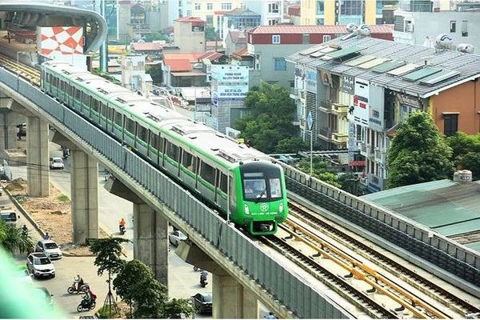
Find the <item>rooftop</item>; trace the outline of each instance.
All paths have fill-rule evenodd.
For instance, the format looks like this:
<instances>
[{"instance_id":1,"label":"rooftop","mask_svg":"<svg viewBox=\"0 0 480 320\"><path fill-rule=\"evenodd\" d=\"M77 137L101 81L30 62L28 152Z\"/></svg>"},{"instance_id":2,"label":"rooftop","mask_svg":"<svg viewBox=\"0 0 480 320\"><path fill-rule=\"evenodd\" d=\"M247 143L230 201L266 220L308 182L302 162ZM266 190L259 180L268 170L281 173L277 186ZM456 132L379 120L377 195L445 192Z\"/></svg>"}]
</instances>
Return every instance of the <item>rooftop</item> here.
<instances>
[{"instance_id":1,"label":"rooftop","mask_svg":"<svg viewBox=\"0 0 480 320\"><path fill-rule=\"evenodd\" d=\"M304 34L308 33L319 34L347 34L348 32L345 25L295 25L280 24L276 25L263 25L256 27L249 32L255 34ZM370 26L372 33L384 33L391 34L393 31L393 25L382 24L384 25L374 25Z\"/></svg>"},{"instance_id":2,"label":"rooftop","mask_svg":"<svg viewBox=\"0 0 480 320\"><path fill-rule=\"evenodd\" d=\"M474 250L480 251L480 183L475 182L459 183L448 179L440 180L395 188L362 196L361 198L371 201L380 206L400 214L426 226L442 235L452 238L470 248Z\"/></svg>"}]
</instances>

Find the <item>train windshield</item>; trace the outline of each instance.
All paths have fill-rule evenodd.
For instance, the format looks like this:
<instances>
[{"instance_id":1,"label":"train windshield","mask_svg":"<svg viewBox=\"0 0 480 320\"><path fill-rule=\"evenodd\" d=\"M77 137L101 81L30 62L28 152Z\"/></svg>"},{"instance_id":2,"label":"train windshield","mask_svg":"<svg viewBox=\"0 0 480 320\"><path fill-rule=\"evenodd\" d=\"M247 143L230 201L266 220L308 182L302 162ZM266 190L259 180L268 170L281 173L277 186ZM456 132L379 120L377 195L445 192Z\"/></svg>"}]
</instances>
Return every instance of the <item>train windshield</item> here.
<instances>
[{"instance_id":1,"label":"train windshield","mask_svg":"<svg viewBox=\"0 0 480 320\"><path fill-rule=\"evenodd\" d=\"M277 199L282 197L282 193L280 175L266 175L262 172L249 172L243 174L243 187L246 200L264 200Z\"/></svg>"}]
</instances>

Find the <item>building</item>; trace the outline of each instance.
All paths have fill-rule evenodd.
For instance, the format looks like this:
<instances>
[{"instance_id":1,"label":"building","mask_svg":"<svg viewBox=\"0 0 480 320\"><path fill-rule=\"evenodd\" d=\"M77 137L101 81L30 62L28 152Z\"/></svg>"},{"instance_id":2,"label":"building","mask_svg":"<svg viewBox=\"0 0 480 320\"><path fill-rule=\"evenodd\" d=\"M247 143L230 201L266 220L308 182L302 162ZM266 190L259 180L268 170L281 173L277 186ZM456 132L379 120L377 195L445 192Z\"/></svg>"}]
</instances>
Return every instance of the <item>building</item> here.
<instances>
[{"instance_id":1,"label":"building","mask_svg":"<svg viewBox=\"0 0 480 320\"><path fill-rule=\"evenodd\" d=\"M261 81L278 84L285 87L293 87L295 66L285 62L285 57L296 52L309 48L314 44L319 44L348 33L346 26L305 26L283 25L266 26L262 25L249 31L247 35L247 42L248 54L253 57L253 67L250 73L250 87L259 85ZM372 37L376 37L384 39L392 39L392 29L388 25L371 26Z\"/></svg>"},{"instance_id":2,"label":"building","mask_svg":"<svg viewBox=\"0 0 480 320\"><path fill-rule=\"evenodd\" d=\"M225 31L223 26L225 25L224 20L225 19L224 14L233 10L237 8L242 8L242 0L219 1L217 0L196 0L192 2L192 11L191 15L205 21L207 26L212 26L216 30L218 35L222 40Z\"/></svg>"},{"instance_id":3,"label":"building","mask_svg":"<svg viewBox=\"0 0 480 320\"><path fill-rule=\"evenodd\" d=\"M242 31L233 30L229 30L225 39L225 54L228 56L232 55L235 52L241 49L246 48L247 44L247 41L246 32Z\"/></svg>"},{"instance_id":4,"label":"building","mask_svg":"<svg viewBox=\"0 0 480 320\"><path fill-rule=\"evenodd\" d=\"M224 28L226 34L231 30L238 30L242 31L250 29L261 25L261 15L254 12L247 8L238 8L226 13L225 12Z\"/></svg>"},{"instance_id":5,"label":"building","mask_svg":"<svg viewBox=\"0 0 480 320\"><path fill-rule=\"evenodd\" d=\"M385 23L384 14L384 4L394 5L399 1L375 0L325 0L301 0L301 12L300 21L301 25L346 25L350 23L372 25Z\"/></svg>"},{"instance_id":6,"label":"building","mask_svg":"<svg viewBox=\"0 0 480 320\"><path fill-rule=\"evenodd\" d=\"M183 17L175 20L174 29L174 36L175 34L174 44L179 47L181 53L202 53L206 51L205 26L205 21L195 17Z\"/></svg>"},{"instance_id":7,"label":"building","mask_svg":"<svg viewBox=\"0 0 480 320\"><path fill-rule=\"evenodd\" d=\"M446 49L440 41L435 48L399 43L352 34L334 39L324 44L315 46L289 56L287 60L295 64L295 88L290 96L296 100L300 129L305 140L309 142L310 132L307 123L308 114L312 115L314 120L312 128L314 142L327 148L342 148L347 146L349 151L349 165L358 169L363 166L364 177L361 182L367 185L370 191L382 190L387 176L386 157L389 145L397 127L410 112L421 111L429 112L442 134L451 135L458 131L462 131L468 134L475 134L480 132L480 56Z\"/></svg>"},{"instance_id":8,"label":"building","mask_svg":"<svg viewBox=\"0 0 480 320\"><path fill-rule=\"evenodd\" d=\"M469 2L464 3L457 3L457 5L451 8L445 9L438 7L433 7L428 11L423 10L413 11L408 11L401 9L394 11L394 17L395 21L393 34L395 42L422 45L432 47L434 46L436 38L446 35L452 39L452 46L457 46L463 44L469 44L476 48L480 48L480 35L476 32L480 27L480 2L475 3ZM464 8L467 4L472 7Z\"/></svg>"}]
</instances>

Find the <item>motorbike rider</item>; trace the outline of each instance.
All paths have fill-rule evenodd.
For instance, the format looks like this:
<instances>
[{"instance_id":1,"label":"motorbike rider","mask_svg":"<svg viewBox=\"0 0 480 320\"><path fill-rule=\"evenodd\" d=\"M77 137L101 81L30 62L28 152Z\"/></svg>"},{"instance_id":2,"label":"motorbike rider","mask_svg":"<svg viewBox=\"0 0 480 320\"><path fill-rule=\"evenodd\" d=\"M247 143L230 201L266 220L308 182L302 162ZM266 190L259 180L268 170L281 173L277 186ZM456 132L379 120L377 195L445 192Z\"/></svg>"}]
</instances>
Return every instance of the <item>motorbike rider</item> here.
<instances>
[{"instance_id":1,"label":"motorbike rider","mask_svg":"<svg viewBox=\"0 0 480 320\"><path fill-rule=\"evenodd\" d=\"M120 232L124 232L126 223L124 219L125 218L122 218L119 223L119 228Z\"/></svg>"},{"instance_id":2,"label":"motorbike rider","mask_svg":"<svg viewBox=\"0 0 480 320\"><path fill-rule=\"evenodd\" d=\"M208 272L204 270L202 270L200 276L200 282L202 285L206 285L207 284L207 280Z\"/></svg>"},{"instance_id":3,"label":"motorbike rider","mask_svg":"<svg viewBox=\"0 0 480 320\"><path fill-rule=\"evenodd\" d=\"M77 275L74 279L74 281L76 285L76 291L80 291L80 288L84 285L84 281L82 277L78 274Z\"/></svg>"}]
</instances>

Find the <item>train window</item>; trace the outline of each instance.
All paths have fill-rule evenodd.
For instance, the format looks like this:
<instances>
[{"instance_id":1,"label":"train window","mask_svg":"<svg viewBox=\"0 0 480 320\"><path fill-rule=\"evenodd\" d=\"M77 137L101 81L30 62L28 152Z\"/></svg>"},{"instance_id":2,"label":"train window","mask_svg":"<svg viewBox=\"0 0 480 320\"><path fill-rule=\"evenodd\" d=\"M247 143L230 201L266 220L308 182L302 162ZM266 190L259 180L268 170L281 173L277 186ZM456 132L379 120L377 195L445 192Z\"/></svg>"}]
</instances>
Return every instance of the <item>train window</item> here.
<instances>
[{"instance_id":1,"label":"train window","mask_svg":"<svg viewBox=\"0 0 480 320\"><path fill-rule=\"evenodd\" d=\"M125 123L126 121L125 129L129 132L134 135L135 133L135 123L132 119L126 118Z\"/></svg>"},{"instance_id":2,"label":"train window","mask_svg":"<svg viewBox=\"0 0 480 320\"><path fill-rule=\"evenodd\" d=\"M155 148L154 149L158 150L158 135L152 132L150 132L150 143L151 147Z\"/></svg>"},{"instance_id":3,"label":"train window","mask_svg":"<svg viewBox=\"0 0 480 320\"><path fill-rule=\"evenodd\" d=\"M80 100L81 98L81 92L83 91L76 89L74 90L75 94L75 100Z\"/></svg>"},{"instance_id":4,"label":"train window","mask_svg":"<svg viewBox=\"0 0 480 320\"><path fill-rule=\"evenodd\" d=\"M264 198L267 196L266 191L266 186L265 179L246 179L243 181L243 185L246 199L251 199Z\"/></svg>"},{"instance_id":5,"label":"train window","mask_svg":"<svg viewBox=\"0 0 480 320\"><path fill-rule=\"evenodd\" d=\"M65 83L62 81L60 81L60 89L61 91L65 91Z\"/></svg>"},{"instance_id":6,"label":"train window","mask_svg":"<svg viewBox=\"0 0 480 320\"><path fill-rule=\"evenodd\" d=\"M67 96L72 97L72 86L70 86L67 82L66 85L66 90Z\"/></svg>"},{"instance_id":7,"label":"train window","mask_svg":"<svg viewBox=\"0 0 480 320\"><path fill-rule=\"evenodd\" d=\"M114 121L116 125L121 126L122 126L122 114L118 112L115 112L114 117Z\"/></svg>"},{"instance_id":8,"label":"train window","mask_svg":"<svg viewBox=\"0 0 480 320\"><path fill-rule=\"evenodd\" d=\"M164 146L165 140L164 138L160 136L158 142L158 146L157 150L161 153L164 153Z\"/></svg>"},{"instance_id":9,"label":"train window","mask_svg":"<svg viewBox=\"0 0 480 320\"><path fill-rule=\"evenodd\" d=\"M98 113L99 111L100 102L98 100L94 100L92 106L92 108L91 108L94 112Z\"/></svg>"},{"instance_id":10,"label":"train window","mask_svg":"<svg viewBox=\"0 0 480 320\"><path fill-rule=\"evenodd\" d=\"M183 152L182 165L189 170L189 171L194 172L194 157L188 152L184 150Z\"/></svg>"},{"instance_id":11,"label":"train window","mask_svg":"<svg viewBox=\"0 0 480 320\"><path fill-rule=\"evenodd\" d=\"M221 191L224 191L222 192L227 193L227 176L225 174L221 173L220 178L220 187Z\"/></svg>"},{"instance_id":12,"label":"train window","mask_svg":"<svg viewBox=\"0 0 480 320\"><path fill-rule=\"evenodd\" d=\"M270 180L269 178L270 194L271 198L280 198L282 197L281 186L281 182L279 178L271 178Z\"/></svg>"},{"instance_id":13,"label":"train window","mask_svg":"<svg viewBox=\"0 0 480 320\"><path fill-rule=\"evenodd\" d=\"M167 142L167 147L166 152L168 157L178 162L178 152L179 148L175 145L168 141Z\"/></svg>"},{"instance_id":14,"label":"train window","mask_svg":"<svg viewBox=\"0 0 480 320\"><path fill-rule=\"evenodd\" d=\"M108 110L107 106L103 103L100 104L101 108L101 113L106 119L108 116Z\"/></svg>"},{"instance_id":15,"label":"train window","mask_svg":"<svg viewBox=\"0 0 480 320\"><path fill-rule=\"evenodd\" d=\"M52 82L51 82L54 87L58 87L58 79L57 78L53 78Z\"/></svg>"},{"instance_id":16,"label":"train window","mask_svg":"<svg viewBox=\"0 0 480 320\"><path fill-rule=\"evenodd\" d=\"M138 125L138 133L137 135L139 139L145 142L148 142L148 130L142 126L140 125Z\"/></svg>"},{"instance_id":17,"label":"train window","mask_svg":"<svg viewBox=\"0 0 480 320\"><path fill-rule=\"evenodd\" d=\"M213 167L209 165L204 162L201 163L201 168L200 175L202 178L208 182L213 185L215 181L215 171Z\"/></svg>"},{"instance_id":18,"label":"train window","mask_svg":"<svg viewBox=\"0 0 480 320\"><path fill-rule=\"evenodd\" d=\"M106 107L107 111L107 116L108 120L114 121L113 120L114 110L107 105Z\"/></svg>"}]
</instances>

